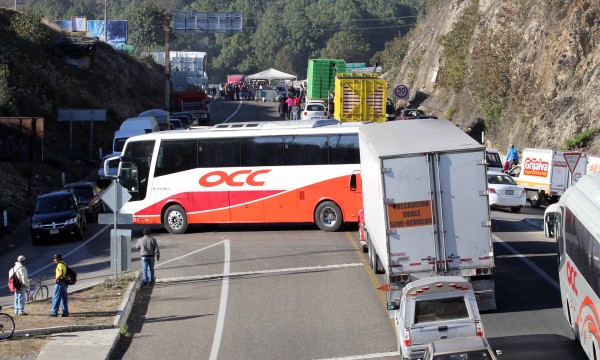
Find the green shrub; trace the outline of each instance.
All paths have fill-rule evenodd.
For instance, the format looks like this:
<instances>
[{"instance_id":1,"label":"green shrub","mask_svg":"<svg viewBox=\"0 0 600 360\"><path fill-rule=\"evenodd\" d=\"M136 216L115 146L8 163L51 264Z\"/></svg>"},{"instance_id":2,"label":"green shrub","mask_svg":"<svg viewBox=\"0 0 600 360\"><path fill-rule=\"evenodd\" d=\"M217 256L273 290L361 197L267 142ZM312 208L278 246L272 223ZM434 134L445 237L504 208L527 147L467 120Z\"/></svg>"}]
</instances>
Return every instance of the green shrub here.
<instances>
[{"instance_id":1,"label":"green shrub","mask_svg":"<svg viewBox=\"0 0 600 360\"><path fill-rule=\"evenodd\" d=\"M592 128L578 134L574 139L568 139L564 141L564 150L572 150L584 148L589 140L595 135L599 128Z\"/></svg>"}]
</instances>

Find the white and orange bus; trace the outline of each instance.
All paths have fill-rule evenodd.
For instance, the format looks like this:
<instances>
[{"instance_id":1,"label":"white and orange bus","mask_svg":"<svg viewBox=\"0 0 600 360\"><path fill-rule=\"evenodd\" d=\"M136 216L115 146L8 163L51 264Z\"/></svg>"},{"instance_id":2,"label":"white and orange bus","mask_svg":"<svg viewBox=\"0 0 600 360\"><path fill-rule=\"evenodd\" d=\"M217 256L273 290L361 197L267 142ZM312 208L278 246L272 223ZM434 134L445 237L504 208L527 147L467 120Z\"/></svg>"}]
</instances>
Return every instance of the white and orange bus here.
<instances>
[{"instance_id":1,"label":"white and orange bus","mask_svg":"<svg viewBox=\"0 0 600 360\"><path fill-rule=\"evenodd\" d=\"M568 322L589 358L595 360L600 359L600 221L600 172L582 176L575 186L569 187L561 197L558 203L550 205L545 212L545 236L550 237L556 237L558 248L559 272L559 280L563 311Z\"/></svg>"},{"instance_id":2,"label":"white and orange bus","mask_svg":"<svg viewBox=\"0 0 600 360\"><path fill-rule=\"evenodd\" d=\"M323 119L312 121L294 121L239 123L229 123L189 130L161 132L136 136L128 139L122 153L119 174L120 181L133 197L123 207L119 213L133 214L133 224L162 224L169 232L177 234L185 232L189 224L262 223L290 223L313 222L324 231L337 231L345 222L357 222L358 210L362 208L362 194L360 186L360 164L358 142L358 128L362 123L340 123L334 120Z\"/></svg>"}]
</instances>

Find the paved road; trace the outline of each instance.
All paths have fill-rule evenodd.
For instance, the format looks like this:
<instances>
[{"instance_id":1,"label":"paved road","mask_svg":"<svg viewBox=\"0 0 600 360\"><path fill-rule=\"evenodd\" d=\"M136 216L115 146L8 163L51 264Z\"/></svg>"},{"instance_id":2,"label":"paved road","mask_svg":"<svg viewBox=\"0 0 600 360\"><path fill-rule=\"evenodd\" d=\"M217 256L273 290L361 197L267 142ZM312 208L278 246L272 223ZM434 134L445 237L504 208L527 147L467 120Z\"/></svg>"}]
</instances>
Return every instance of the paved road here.
<instances>
[{"instance_id":1,"label":"paved road","mask_svg":"<svg viewBox=\"0 0 600 360\"><path fill-rule=\"evenodd\" d=\"M396 359L396 337L380 291L375 290L383 280L364 265L367 261L358 247L353 229L347 232L326 233L308 225L233 225L212 227L192 226L187 234L175 236L155 227L163 255L157 267L158 285L143 289L129 322L133 337L119 342L112 359L179 357L209 359L282 359L371 358ZM496 284L498 311L482 314L486 333L492 345L505 353L500 359L586 359L564 319L557 287L555 243L544 238L540 231L523 220L542 219L543 209L534 209L527 206L518 214L502 211L492 212L497 266ZM11 264L18 254L23 253L29 258L28 265L31 270L52 274L50 258L54 252L66 253L68 262L76 266L84 282L110 275L108 268L109 238L105 227L95 224L86 232L86 240L31 248L26 235L10 253L0 256L0 262ZM257 109L265 110L263 119L276 119L273 104L222 102L221 114L212 117L213 121L239 121L238 114L246 119ZM12 302L5 288L0 287L1 304ZM133 268L139 269L138 256L134 251ZM140 235L140 228L134 228L134 239Z\"/></svg>"}]
</instances>

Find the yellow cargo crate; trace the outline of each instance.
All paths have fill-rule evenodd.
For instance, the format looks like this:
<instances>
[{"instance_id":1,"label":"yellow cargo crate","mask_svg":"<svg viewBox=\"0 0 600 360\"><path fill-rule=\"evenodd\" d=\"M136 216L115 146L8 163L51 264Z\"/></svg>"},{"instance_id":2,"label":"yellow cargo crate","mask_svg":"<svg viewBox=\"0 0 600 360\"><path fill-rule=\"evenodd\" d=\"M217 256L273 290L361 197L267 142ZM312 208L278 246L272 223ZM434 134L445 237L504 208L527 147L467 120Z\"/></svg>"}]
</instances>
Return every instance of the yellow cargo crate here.
<instances>
[{"instance_id":1,"label":"yellow cargo crate","mask_svg":"<svg viewBox=\"0 0 600 360\"><path fill-rule=\"evenodd\" d=\"M340 73L336 76L335 83L334 110L334 118L342 122L360 122L365 121L386 122L387 81L383 79L379 79L377 74L363 73Z\"/></svg>"}]
</instances>

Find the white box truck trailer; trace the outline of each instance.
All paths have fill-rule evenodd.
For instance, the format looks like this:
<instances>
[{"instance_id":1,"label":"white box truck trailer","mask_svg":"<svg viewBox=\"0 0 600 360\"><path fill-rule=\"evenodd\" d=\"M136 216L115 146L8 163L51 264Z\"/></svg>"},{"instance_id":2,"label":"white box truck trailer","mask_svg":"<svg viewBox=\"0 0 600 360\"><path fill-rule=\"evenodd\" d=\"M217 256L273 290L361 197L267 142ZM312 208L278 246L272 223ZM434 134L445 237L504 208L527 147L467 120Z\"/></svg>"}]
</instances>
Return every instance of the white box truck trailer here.
<instances>
[{"instance_id":1,"label":"white box truck trailer","mask_svg":"<svg viewBox=\"0 0 600 360\"><path fill-rule=\"evenodd\" d=\"M523 152L522 163L511 169L508 173L514 178L516 182L526 190L527 198L531 206L537 208L546 201L550 203L555 203L570 185L575 185L580 178L586 174L587 162L587 155L579 152L526 148Z\"/></svg>"},{"instance_id":2,"label":"white box truck trailer","mask_svg":"<svg viewBox=\"0 0 600 360\"><path fill-rule=\"evenodd\" d=\"M359 140L364 210L362 227L367 244L369 262L376 273L385 273L388 284L388 309L395 310L399 304L403 287L412 281L438 275L462 276L471 282L481 310L496 310L493 274L495 267L491 234L491 227L486 174L486 149L450 122L442 119L423 119L416 121L393 122L370 124L359 129Z\"/></svg>"}]
</instances>

